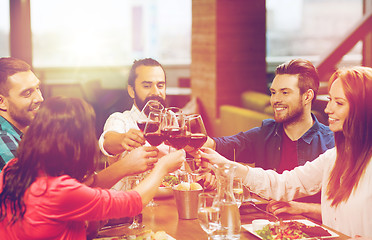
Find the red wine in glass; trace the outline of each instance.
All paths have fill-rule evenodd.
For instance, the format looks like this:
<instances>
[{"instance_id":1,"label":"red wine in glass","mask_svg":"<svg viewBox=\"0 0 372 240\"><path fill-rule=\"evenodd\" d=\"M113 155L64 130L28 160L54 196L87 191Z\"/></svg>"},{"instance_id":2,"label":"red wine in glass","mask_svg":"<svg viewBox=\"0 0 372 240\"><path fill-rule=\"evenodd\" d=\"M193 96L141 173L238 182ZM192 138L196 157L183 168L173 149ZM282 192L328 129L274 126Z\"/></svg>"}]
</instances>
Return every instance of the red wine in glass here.
<instances>
[{"instance_id":1,"label":"red wine in glass","mask_svg":"<svg viewBox=\"0 0 372 240\"><path fill-rule=\"evenodd\" d=\"M160 123L155 121L143 121L141 122L137 122L138 127L142 130L140 131L144 131L144 130L146 126L147 123L147 128L146 132L156 132L158 130Z\"/></svg>"},{"instance_id":2,"label":"red wine in glass","mask_svg":"<svg viewBox=\"0 0 372 240\"><path fill-rule=\"evenodd\" d=\"M207 136L205 134L199 133L194 133L196 134L191 134L190 140L188 144L190 146L196 149L198 149L202 147L207 140Z\"/></svg>"},{"instance_id":3,"label":"red wine in glass","mask_svg":"<svg viewBox=\"0 0 372 240\"><path fill-rule=\"evenodd\" d=\"M188 145L190 140L190 135L182 134L177 134L175 135L170 135L168 136L168 140L171 146L177 149L181 149Z\"/></svg>"},{"instance_id":4,"label":"red wine in glass","mask_svg":"<svg viewBox=\"0 0 372 240\"><path fill-rule=\"evenodd\" d=\"M137 121L137 124L140 130L143 132L145 128L146 124L147 121Z\"/></svg>"},{"instance_id":5,"label":"red wine in glass","mask_svg":"<svg viewBox=\"0 0 372 240\"><path fill-rule=\"evenodd\" d=\"M161 133L153 132L149 132L151 133L147 133L144 135L147 141L153 146L157 146L161 144L164 140L165 136Z\"/></svg>"}]
</instances>

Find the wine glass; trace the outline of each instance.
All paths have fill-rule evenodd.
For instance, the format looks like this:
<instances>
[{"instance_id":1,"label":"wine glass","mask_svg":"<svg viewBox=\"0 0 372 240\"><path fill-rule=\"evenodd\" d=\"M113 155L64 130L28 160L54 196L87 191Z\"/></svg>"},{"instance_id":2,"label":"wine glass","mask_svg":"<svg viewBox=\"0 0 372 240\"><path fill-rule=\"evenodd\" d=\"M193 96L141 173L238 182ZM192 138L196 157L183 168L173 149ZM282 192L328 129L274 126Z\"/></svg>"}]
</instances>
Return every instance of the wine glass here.
<instances>
[{"instance_id":1,"label":"wine glass","mask_svg":"<svg viewBox=\"0 0 372 240\"><path fill-rule=\"evenodd\" d=\"M233 192L236 202L238 206L239 209L242 204L244 195L243 192L244 192L243 187L242 178L234 178L233 183Z\"/></svg>"},{"instance_id":2,"label":"wine glass","mask_svg":"<svg viewBox=\"0 0 372 240\"><path fill-rule=\"evenodd\" d=\"M221 227L220 218L220 210L219 206L217 206L215 201L216 195L215 193L201 193L199 194L198 203L198 219L200 224L202 228L208 235L208 239L211 239L211 235L217 230Z\"/></svg>"},{"instance_id":3,"label":"wine glass","mask_svg":"<svg viewBox=\"0 0 372 240\"><path fill-rule=\"evenodd\" d=\"M193 150L197 150L201 148L207 140L207 134L202 118L200 114L194 114L186 116L186 124L187 132L189 132L190 136L190 140L187 147L193 149ZM203 162L198 170L199 173L203 173L211 171L210 170Z\"/></svg>"},{"instance_id":4,"label":"wine glass","mask_svg":"<svg viewBox=\"0 0 372 240\"><path fill-rule=\"evenodd\" d=\"M164 136L164 137L167 141L166 143L173 147L177 149L181 149L185 147L189 142L191 136L187 133L185 125L185 115L181 112L176 113L171 110L167 110L164 116L164 121L162 125L162 130L161 130Z\"/></svg>"},{"instance_id":5,"label":"wine glass","mask_svg":"<svg viewBox=\"0 0 372 240\"><path fill-rule=\"evenodd\" d=\"M188 145L196 150L201 148L207 140L207 134L202 118L200 114L194 114L186 116L186 124L187 130L191 135L190 140Z\"/></svg>"},{"instance_id":6,"label":"wine glass","mask_svg":"<svg viewBox=\"0 0 372 240\"><path fill-rule=\"evenodd\" d=\"M137 124L141 131L144 131L145 126L148 119L149 114L152 112L160 113L164 111L164 106L159 102L155 100L149 100L143 108L141 112L137 121Z\"/></svg>"},{"instance_id":7,"label":"wine glass","mask_svg":"<svg viewBox=\"0 0 372 240\"><path fill-rule=\"evenodd\" d=\"M150 112L146 123L145 126L144 131L143 129L145 139L153 146L157 146L161 144L164 140L164 136L162 133L160 128L162 119L163 118L163 114L158 112Z\"/></svg>"},{"instance_id":8,"label":"wine glass","mask_svg":"<svg viewBox=\"0 0 372 240\"><path fill-rule=\"evenodd\" d=\"M128 176L126 179L126 191L132 190L139 184L142 179L142 177L140 176ZM131 225L127 228L132 229L139 229L144 227L144 225L140 223L139 224L139 220L142 214L141 213L133 217L133 221Z\"/></svg>"}]
</instances>

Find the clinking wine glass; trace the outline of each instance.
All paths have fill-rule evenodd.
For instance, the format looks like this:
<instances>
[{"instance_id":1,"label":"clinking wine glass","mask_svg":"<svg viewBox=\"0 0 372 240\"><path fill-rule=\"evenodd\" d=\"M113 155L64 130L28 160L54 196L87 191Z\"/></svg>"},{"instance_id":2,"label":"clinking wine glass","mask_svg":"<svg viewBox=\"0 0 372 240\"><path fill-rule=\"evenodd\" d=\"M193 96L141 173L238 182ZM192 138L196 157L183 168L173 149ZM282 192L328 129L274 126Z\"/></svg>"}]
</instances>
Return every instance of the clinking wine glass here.
<instances>
[{"instance_id":1,"label":"clinking wine glass","mask_svg":"<svg viewBox=\"0 0 372 240\"><path fill-rule=\"evenodd\" d=\"M207 140L207 134L202 118L200 114L194 114L186 116L186 124L187 132L189 132L190 136L190 140L188 145L188 149L189 148L196 150L200 149L205 143ZM203 162L198 170L199 174L203 173L211 171L210 170Z\"/></svg>"},{"instance_id":2,"label":"clinking wine glass","mask_svg":"<svg viewBox=\"0 0 372 240\"><path fill-rule=\"evenodd\" d=\"M149 100L143 108L141 112L137 121L137 124L141 131L144 131L144 129L148 120L149 114L152 112L158 113L162 113L164 110L164 106L159 102L155 100Z\"/></svg>"},{"instance_id":3,"label":"clinking wine glass","mask_svg":"<svg viewBox=\"0 0 372 240\"><path fill-rule=\"evenodd\" d=\"M214 193L201 193L200 195L199 193L198 204L198 219L200 224L202 228L208 235L208 239L211 239L212 234L221 227L220 218L220 209L215 200L216 200L216 194Z\"/></svg>"},{"instance_id":4,"label":"clinking wine glass","mask_svg":"<svg viewBox=\"0 0 372 240\"><path fill-rule=\"evenodd\" d=\"M128 176L126 179L126 191L132 190L139 184L142 179L142 177L140 176ZM144 225L140 223L139 224L139 220L142 215L143 214L139 214L135 216L134 215L132 224L127 228L132 229L139 229L144 227Z\"/></svg>"},{"instance_id":5,"label":"clinking wine glass","mask_svg":"<svg viewBox=\"0 0 372 240\"><path fill-rule=\"evenodd\" d=\"M165 138L167 144L177 149L181 149L185 147L189 142L190 138L190 134L187 134L185 123L185 116L186 115L181 112L176 113L171 110L167 110L164 116L164 121L162 125L162 130L161 130Z\"/></svg>"},{"instance_id":6,"label":"clinking wine glass","mask_svg":"<svg viewBox=\"0 0 372 240\"><path fill-rule=\"evenodd\" d=\"M144 129L144 136L147 141L153 146L157 146L161 144L164 140L164 136L161 131L161 128L160 128L163 116L163 114L158 112L150 112Z\"/></svg>"},{"instance_id":7,"label":"clinking wine glass","mask_svg":"<svg viewBox=\"0 0 372 240\"><path fill-rule=\"evenodd\" d=\"M164 140L164 136L161 132L161 128L160 128L163 117L163 113L159 112L150 112L144 130L144 135L146 140L153 146L157 146L161 144ZM152 207L158 206L157 205L153 199L151 199L147 206ZM145 174L146 175L152 170L148 170Z\"/></svg>"}]
</instances>

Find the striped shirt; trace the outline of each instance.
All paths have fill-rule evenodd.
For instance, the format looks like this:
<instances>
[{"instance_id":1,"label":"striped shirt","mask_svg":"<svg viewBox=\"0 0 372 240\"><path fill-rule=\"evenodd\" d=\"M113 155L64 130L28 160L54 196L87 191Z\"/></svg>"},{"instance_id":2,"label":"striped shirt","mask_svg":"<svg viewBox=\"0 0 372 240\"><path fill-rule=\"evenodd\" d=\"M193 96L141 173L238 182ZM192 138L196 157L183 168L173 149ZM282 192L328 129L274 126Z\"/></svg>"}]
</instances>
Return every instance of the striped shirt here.
<instances>
[{"instance_id":1,"label":"striped shirt","mask_svg":"<svg viewBox=\"0 0 372 240\"><path fill-rule=\"evenodd\" d=\"M1 171L7 162L15 157L19 142L20 141L23 134L22 132L0 115L0 171Z\"/></svg>"}]
</instances>

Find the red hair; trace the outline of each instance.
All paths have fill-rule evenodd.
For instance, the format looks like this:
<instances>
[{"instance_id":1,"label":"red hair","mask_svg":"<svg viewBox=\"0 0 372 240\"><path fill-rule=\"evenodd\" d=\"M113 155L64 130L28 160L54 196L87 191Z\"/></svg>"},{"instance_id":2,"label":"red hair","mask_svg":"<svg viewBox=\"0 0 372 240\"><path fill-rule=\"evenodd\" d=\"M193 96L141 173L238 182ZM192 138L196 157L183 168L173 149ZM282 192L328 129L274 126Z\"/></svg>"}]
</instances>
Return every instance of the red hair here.
<instances>
[{"instance_id":1,"label":"red hair","mask_svg":"<svg viewBox=\"0 0 372 240\"><path fill-rule=\"evenodd\" d=\"M336 206L343 201L348 199L353 190L357 188L359 181L363 175L368 164L371 160L372 154L372 108L368 105L372 103L372 68L364 67L352 67L337 70L331 77L329 81L329 88L336 79L340 80L347 100L349 103L349 113L344 123L342 132L335 132L335 142L337 154L335 165L331 172L327 190L328 199L332 200L332 206Z\"/></svg>"}]
</instances>

